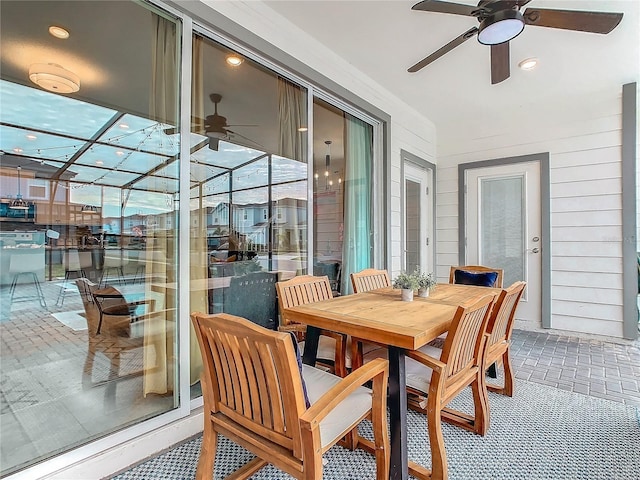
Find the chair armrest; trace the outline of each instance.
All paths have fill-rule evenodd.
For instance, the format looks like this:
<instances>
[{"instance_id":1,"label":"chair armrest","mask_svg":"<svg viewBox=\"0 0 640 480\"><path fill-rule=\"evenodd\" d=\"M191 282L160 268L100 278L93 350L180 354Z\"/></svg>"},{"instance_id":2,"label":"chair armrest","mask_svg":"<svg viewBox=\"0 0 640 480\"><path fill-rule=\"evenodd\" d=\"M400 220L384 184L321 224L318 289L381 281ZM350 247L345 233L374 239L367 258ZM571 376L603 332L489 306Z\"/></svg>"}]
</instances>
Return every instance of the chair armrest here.
<instances>
[{"instance_id":1,"label":"chair armrest","mask_svg":"<svg viewBox=\"0 0 640 480\"><path fill-rule=\"evenodd\" d=\"M432 357L422 352L415 350L411 351L407 351L405 354L406 356L415 360L425 365L430 368L435 372L441 373L445 370L447 365L439 360Z\"/></svg>"},{"instance_id":2,"label":"chair armrest","mask_svg":"<svg viewBox=\"0 0 640 480\"><path fill-rule=\"evenodd\" d=\"M387 360L377 358L345 377L321 396L314 404L301 415L300 420L301 427L307 430L311 430L319 427L319 423L340 403L344 400L357 389L365 384L370 380L374 380L373 385L373 394L374 398L378 397L386 401L386 392L388 380L388 372L389 368Z\"/></svg>"}]
</instances>

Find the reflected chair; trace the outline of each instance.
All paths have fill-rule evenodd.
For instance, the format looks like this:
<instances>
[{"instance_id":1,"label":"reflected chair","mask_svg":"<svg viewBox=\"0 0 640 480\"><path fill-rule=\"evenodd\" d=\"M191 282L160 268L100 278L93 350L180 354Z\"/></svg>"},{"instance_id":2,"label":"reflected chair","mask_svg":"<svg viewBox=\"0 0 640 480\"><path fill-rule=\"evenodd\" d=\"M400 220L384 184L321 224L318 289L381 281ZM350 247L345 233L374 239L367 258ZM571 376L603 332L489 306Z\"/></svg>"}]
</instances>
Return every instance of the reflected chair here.
<instances>
[{"instance_id":1,"label":"reflected chair","mask_svg":"<svg viewBox=\"0 0 640 480\"><path fill-rule=\"evenodd\" d=\"M45 267L45 261L44 248L34 253L13 253L10 258L9 263L9 272L12 276L12 281L9 292L11 302L26 301L37 298L41 306L45 308L47 307L45 298L38 275L44 275ZM29 280L33 285L35 292L33 295L23 295L19 297L15 296L16 289L19 283L23 288L27 283L20 283L22 276L27 276Z\"/></svg>"},{"instance_id":2,"label":"reflected chair","mask_svg":"<svg viewBox=\"0 0 640 480\"><path fill-rule=\"evenodd\" d=\"M463 284L499 288L503 288L503 269L494 268L476 265L469 265L465 266L452 266L450 269L449 284Z\"/></svg>"},{"instance_id":3,"label":"reflected chair","mask_svg":"<svg viewBox=\"0 0 640 480\"><path fill-rule=\"evenodd\" d=\"M123 317L128 317L130 322L133 323L143 314L149 313L155 310L155 299L149 298L143 298L139 300L127 301L121 292L112 286L107 285L105 288L98 289L96 284L86 279L78 279L77 282L84 281L87 289L90 293L97 308L99 313L99 319L96 334L100 334L104 316ZM142 305L147 307L141 310Z\"/></svg>"},{"instance_id":4,"label":"reflected chair","mask_svg":"<svg viewBox=\"0 0 640 480\"><path fill-rule=\"evenodd\" d=\"M287 315L287 309L295 306L308 304L333 298L330 282L327 276L319 276L301 275L286 281L276 283L280 316L280 330L293 331L298 334L298 338L303 340L306 330L306 326L290 321ZM351 366L350 353L347 349L346 335L321 329L317 353L317 365L323 365L331 370L337 375L344 377ZM304 341L301 341L301 349L304 350Z\"/></svg>"},{"instance_id":5,"label":"reflected chair","mask_svg":"<svg viewBox=\"0 0 640 480\"><path fill-rule=\"evenodd\" d=\"M353 287L354 293L360 293L375 289L390 287L391 283L387 270L369 269L364 269L362 271L350 274L351 282Z\"/></svg>"},{"instance_id":6,"label":"reflected chair","mask_svg":"<svg viewBox=\"0 0 640 480\"><path fill-rule=\"evenodd\" d=\"M242 318L223 313L209 315L195 313L191 316L203 359L203 371L201 377L204 401L204 432L196 479L213 479L218 434L224 435L257 456L227 478L248 479L269 463L299 480L321 480L323 472L322 455L344 437L353 439L352 448L361 447L376 454L376 480L389 479L389 441L387 429L386 394L388 379L388 361L378 360L343 378L301 363L291 336L288 332L271 331ZM367 418L372 421L374 441L365 440L357 434L358 423ZM372 381L372 389L362 386Z\"/></svg>"},{"instance_id":7,"label":"reflected chair","mask_svg":"<svg viewBox=\"0 0 640 480\"><path fill-rule=\"evenodd\" d=\"M276 329L277 323L277 310L276 285L277 277L276 273L259 271L231 278L229 286L224 296L223 311L227 313L245 318L253 322L270 329Z\"/></svg>"},{"instance_id":8,"label":"reflected chair","mask_svg":"<svg viewBox=\"0 0 640 480\"><path fill-rule=\"evenodd\" d=\"M439 349L430 345L426 345L415 351L406 351L406 381L410 408L426 414L432 457L432 465L440 471L447 472L446 452L442 431L442 420L481 435L485 435L489 427L489 409L484 372L484 353L487 338L486 334L491 310L496 298L496 294L488 294L475 302L459 306L451 323L443 349ZM471 387L473 398L474 416L448 408L447 405L467 386ZM365 367L373 358L381 358L387 355L386 350L376 350L365 356Z\"/></svg>"},{"instance_id":9,"label":"reflected chair","mask_svg":"<svg viewBox=\"0 0 640 480\"><path fill-rule=\"evenodd\" d=\"M495 369L496 362L502 360L504 371L504 387L487 384L487 390L513 397L514 374L511 367L510 354L510 350L511 336L515 319L515 314L521 297L526 286L526 282L515 282L515 283L501 292L493 309L488 325L488 337L485 358L485 365Z\"/></svg>"},{"instance_id":10,"label":"reflected chair","mask_svg":"<svg viewBox=\"0 0 640 480\"><path fill-rule=\"evenodd\" d=\"M355 294L377 289L391 287L391 281L387 270L369 268L350 274L351 283ZM378 348L384 348L379 345L352 338L350 344L352 364L353 369L359 368L362 364L363 355Z\"/></svg>"},{"instance_id":11,"label":"reflected chair","mask_svg":"<svg viewBox=\"0 0 640 480\"><path fill-rule=\"evenodd\" d=\"M65 296L68 290L68 283L70 279L74 279L86 277L85 269L92 267L92 259L91 252L80 252L74 249L74 250L65 251L63 255L63 261L65 268L65 278L63 284L60 288L56 304L61 306L63 305Z\"/></svg>"}]
</instances>

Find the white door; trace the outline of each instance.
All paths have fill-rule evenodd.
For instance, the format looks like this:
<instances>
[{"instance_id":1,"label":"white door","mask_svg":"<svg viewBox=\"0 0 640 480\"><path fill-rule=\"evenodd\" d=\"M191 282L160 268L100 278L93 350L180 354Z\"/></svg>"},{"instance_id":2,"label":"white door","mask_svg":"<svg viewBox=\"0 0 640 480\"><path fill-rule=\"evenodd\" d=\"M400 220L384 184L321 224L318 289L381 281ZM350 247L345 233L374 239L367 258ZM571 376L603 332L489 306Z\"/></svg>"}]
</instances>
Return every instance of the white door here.
<instances>
[{"instance_id":1,"label":"white door","mask_svg":"<svg viewBox=\"0 0 640 480\"><path fill-rule=\"evenodd\" d=\"M491 266L505 269L503 283L506 287L519 280L527 281L527 285L517 312L517 318L537 326L541 326L541 227L540 168L538 162L527 162L467 170L466 179L466 264Z\"/></svg>"},{"instance_id":2,"label":"white door","mask_svg":"<svg viewBox=\"0 0 640 480\"><path fill-rule=\"evenodd\" d=\"M424 272L431 272L433 268L433 243L430 237L430 226L432 221L431 178L431 172L412 163L404 162L404 206L404 271L411 273L417 268Z\"/></svg>"}]
</instances>

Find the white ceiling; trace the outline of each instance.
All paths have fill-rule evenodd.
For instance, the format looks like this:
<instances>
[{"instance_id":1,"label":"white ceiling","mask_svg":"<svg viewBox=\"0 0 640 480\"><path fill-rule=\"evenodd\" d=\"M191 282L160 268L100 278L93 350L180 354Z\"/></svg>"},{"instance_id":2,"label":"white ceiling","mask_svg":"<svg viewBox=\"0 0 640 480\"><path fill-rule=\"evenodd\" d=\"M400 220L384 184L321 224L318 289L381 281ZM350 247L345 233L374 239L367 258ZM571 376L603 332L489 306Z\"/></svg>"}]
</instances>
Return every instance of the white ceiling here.
<instances>
[{"instance_id":1,"label":"white ceiling","mask_svg":"<svg viewBox=\"0 0 640 480\"><path fill-rule=\"evenodd\" d=\"M511 42L511 77L498 85L490 84L490 48L471 39L415 74L407 73L407 68L477 24L476 18L410 10L417 0L383 1L278 1L264 2L270 7L345 59L351 64L433 121L438 129L438 135L451 138L455 131L481 130L500 128L507 130L522 116L575 114L588 106L589 95L605 91L620 92L623 84L640 80L640 2L636 0L532 0L528 7L614 12L622 12L624 16L619 26L608 35L603 35L531 26L527 26L522 34ZM527 73L517 67L518 62L529 57L538 57L539 67ZM456 3L477 4L468 0L461 0Z\"/></svg>"}]
</instances>

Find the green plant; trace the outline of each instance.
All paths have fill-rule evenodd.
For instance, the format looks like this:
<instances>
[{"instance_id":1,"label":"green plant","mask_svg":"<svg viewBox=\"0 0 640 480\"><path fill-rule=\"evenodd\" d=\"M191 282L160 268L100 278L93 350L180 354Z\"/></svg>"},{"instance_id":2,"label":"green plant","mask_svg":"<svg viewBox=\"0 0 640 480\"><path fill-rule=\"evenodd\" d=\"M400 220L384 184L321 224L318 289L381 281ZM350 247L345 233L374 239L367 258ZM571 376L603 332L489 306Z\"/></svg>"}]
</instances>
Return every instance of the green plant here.
<instances>
[{"instance_id":1,"label":"green plant","mask_svg":"<svg viewBox=\"0 0 640 480\"><path fill-rule=\"evenodd\" d=\"M418 289L429 289L434 287L437 282L432 272L426 273L427 272L422 272L417 268L412 275L414 276L418 284Z\"/></svg>"},{"instance_id":2,"label":"green plant","mask_svg":"<svg viewBox=\"0 0 640 480\"><path fill-rule=\"evenodd\" d=\"M418 283L417 279L413 274L409 274L402 272L394 279L393 284L393 288L400 289L407 289L414 290L418 288Z\"/></svg>"}]
</instances>

